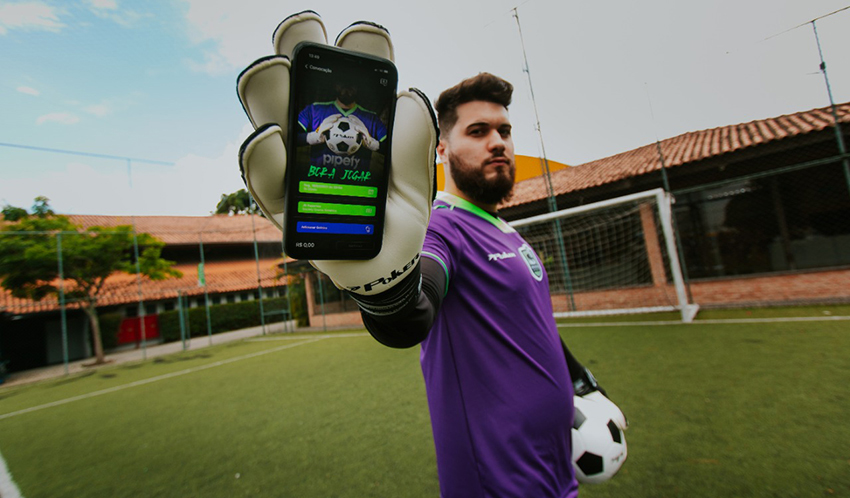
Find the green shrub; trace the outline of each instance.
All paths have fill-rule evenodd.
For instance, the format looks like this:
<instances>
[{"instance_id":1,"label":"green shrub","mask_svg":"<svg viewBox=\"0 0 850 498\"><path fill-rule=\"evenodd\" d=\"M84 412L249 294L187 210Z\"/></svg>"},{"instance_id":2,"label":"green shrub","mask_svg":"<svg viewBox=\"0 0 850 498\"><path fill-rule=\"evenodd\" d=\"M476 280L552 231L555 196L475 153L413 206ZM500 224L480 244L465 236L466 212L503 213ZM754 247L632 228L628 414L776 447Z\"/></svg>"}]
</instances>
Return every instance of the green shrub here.
<instances>
[{"instance_id":1,"label":"green shrub","mask_svg":"<svg viewBox=\"0 0 850 498\"><path fill-rule=\"evenodd\" d=\"M296 276L290 283L289 287L291 294L292 318L296 320L297 326L305 327L309 325L308 320L308 312L306 302L306 288L302 277Z\"/></svg>"},{"instance_id":2,"label":"green shrub","mask_svg":"<svg viewBox=\"0 0 850 498\"><path fill-rule=\"evenodd\" d=\"M258 300L237 303L216 305L210 306L210 327L213 334L262 325ZM171 342L180 340L180 318L177 310L164 312L159 314L159 326L161 336L164 342ZM184 316L187 321L186 325L191 337L200 337L208 334L206 308L202 307L190 308ZM270 311L286 309L288 303L286 298L263 299L263 307L267 314L266 323L272 323L282 321L285 316L278 314L267 315Z\"/></svg>"}]
</instances>

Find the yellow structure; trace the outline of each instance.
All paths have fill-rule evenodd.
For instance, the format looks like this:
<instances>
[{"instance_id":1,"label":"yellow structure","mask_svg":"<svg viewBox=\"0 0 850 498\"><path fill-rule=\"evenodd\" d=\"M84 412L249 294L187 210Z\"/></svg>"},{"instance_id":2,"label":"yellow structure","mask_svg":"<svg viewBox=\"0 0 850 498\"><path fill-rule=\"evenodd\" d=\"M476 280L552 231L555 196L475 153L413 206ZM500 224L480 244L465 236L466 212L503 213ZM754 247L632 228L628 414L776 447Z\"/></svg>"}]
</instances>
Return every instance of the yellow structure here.
<instances>
[{"instance_id":1,"label":"yellow structure","mask_svg":"<svg viewBox=\"0 0 850 498\"><path fill-rule=\"evenodd\" d=\"M543 162L542 158L520 155L515 155L516 165L516 182L543 175L544 171ZM445 184L444 175L444 169L442 163L437 164L437 178L438 190L443 190ZM568 165L548 159L550 172L553 172L570 167Z\"/></svg>"}]
</instances>

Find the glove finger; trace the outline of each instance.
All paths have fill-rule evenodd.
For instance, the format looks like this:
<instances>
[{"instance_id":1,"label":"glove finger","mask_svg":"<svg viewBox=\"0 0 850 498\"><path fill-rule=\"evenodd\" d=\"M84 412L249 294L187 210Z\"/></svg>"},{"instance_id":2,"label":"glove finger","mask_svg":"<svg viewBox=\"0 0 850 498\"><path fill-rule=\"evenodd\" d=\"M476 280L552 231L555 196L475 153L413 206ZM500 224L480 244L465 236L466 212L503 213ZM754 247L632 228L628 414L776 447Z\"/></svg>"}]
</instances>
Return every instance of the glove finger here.
<instances>
[{"instance_id":1,"label":"glove finger","mask_svg":"<svg viewBox=\"0 0 850 498\"><path fill-rule=\"evenodd\" d=\"M391 151L392 163L389 181L389 195L416 210L427 225L433 200L436 193L436 174L435 170L436 148L439 136L434 113L426 96L416 89L400 93L396 104Z\"/></svg>"},{"instance_id":2,"label":"glove finger","mask_svg":"<svg viewBox=\"0 0 850 498\"><path fill-rule=\"evenodd\" d=\"M283 139L283 132L279 126L272 124L262 126L249 136L240 148L239 159L243 177L250 193L261 210L278 228L282 230L285 192L284 187L284 180L286 168L286 149Z\"/></svg>"},{"instance_id":3,"label":"glove finger","mask_svg":"<svg viewBox=\"0 0 850 498\"><path fill-rule=\"evenodd\" d=\"M239 75L237 82L237 91L244 110L256 129L266 124L273 123L279 125L283 132L283 136L287 137L288 127L289 93L290 87L290 62L287 58L280 56L271 56L259 59L252 64Z\"/></svg>"},{"instance_id":4,"label":"glove finger","mask_svg":"<svg viewBox=\"0 0 850 498\"><path fill-rule=\"evenodd\" d=\"M363 53L394 61L394 51L391 37L388 30L382 26L373 22L363 21L359 21L354 23L341 32L336 38L335 45L341 48Z\"/></svg>"},{"instance_id":5,"label":"glove finger","mask_svg":"<svg viewBox=\"0 0 850 498\"><path fill-rule=\"evenodd\" d=\"M291 15L279 24L273 35L273 43L276 54L285 56L291 59L295 46L302 41L306 41L323 44L327 44L327 33L320 16L315 12L311 10L307 10L300 13Z\"/></svg>"}]
</instances>

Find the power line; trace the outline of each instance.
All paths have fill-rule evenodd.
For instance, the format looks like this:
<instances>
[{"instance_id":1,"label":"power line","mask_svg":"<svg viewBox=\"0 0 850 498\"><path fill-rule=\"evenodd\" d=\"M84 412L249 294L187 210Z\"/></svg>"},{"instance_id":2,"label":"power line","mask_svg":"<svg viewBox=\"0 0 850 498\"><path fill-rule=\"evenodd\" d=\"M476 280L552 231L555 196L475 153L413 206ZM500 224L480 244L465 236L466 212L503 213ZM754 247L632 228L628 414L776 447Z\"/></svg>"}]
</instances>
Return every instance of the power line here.
<instances>
[{"instance_id":1,"label":"power line","mask_svg":"<svg viewBox=\"0 0 850 498\"><path fill-rule=\"evenodd\" d=\"M815 18L785 30L779 33L775 34L763 39L762 41L766 41L802 27L815 22L818 20L828 17L846 10L850 9L850 5L842 8L821 16Z\"/></svg>"},{"instance_id":2,"label":"power line","mask_svg":"<svg viewBox=\"0 0 850 498\"><path fill-rule=\"evenodd\" d=\"M135 162L140 163L155 164L173 166L174 162L170 162L123 156L112 155L79 151L43 147L18 144L4 143L0 141L0 146L14 148L44 152L56 153L98 158Z\"/></svg>"}]
</instances>

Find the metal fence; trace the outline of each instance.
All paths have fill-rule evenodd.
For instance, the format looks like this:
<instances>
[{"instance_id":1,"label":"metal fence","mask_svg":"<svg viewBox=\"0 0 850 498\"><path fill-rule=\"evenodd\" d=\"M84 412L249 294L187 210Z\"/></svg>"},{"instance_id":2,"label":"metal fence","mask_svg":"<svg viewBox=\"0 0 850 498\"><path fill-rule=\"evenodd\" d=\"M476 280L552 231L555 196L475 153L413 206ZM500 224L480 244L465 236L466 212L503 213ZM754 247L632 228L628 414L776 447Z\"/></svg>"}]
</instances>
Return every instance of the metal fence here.
<instances>
[{"instance_id":1,"label":"metal fence","mask_svg":"<svg viewBox=\"0 0 850 498\"><path fill-rule=\"evenodd\" d=\"M0 352L14 370L87 358L95 354L90 310L96 310L105 349L146 348L149 343L180 340L187 349L189 338L206 336L211 344L216 333L256 326L259 333L294 331L299 318L303 321L305 312L304 284L297 271L291 268L292 261L284 258L278 231L262 218L227 217L229 228L185 230L163 221L150 231L163 242L161 258L172 273L160 279L147 276L151 246L140 230L153 219L137 218L101 217L97 221L108 220L116 226L62 231L16 231L11 223L0 233L0 245L7 259L23 257L26 265L51 277L37 282L41 289L29 285L28 297L16 297L9 288L0 288ZM185 220L197 222L222 220L218 217ZM84 217L71 217L72 222L90 222ZM15 287L9 279L4 287ZM122 221L130 221L129 225L118 226Z\"/></svg>"}]
</instances>

